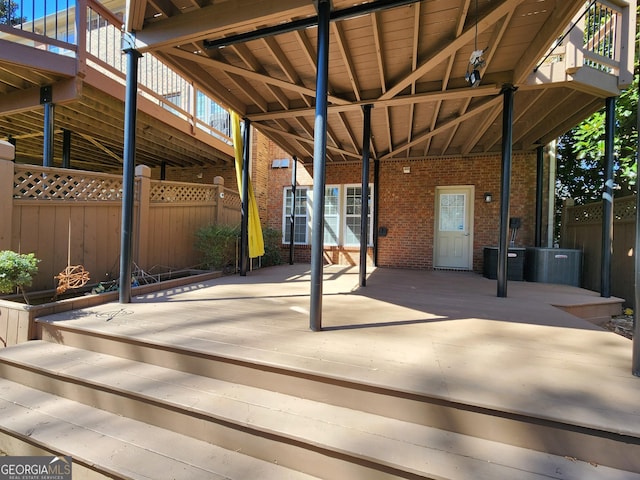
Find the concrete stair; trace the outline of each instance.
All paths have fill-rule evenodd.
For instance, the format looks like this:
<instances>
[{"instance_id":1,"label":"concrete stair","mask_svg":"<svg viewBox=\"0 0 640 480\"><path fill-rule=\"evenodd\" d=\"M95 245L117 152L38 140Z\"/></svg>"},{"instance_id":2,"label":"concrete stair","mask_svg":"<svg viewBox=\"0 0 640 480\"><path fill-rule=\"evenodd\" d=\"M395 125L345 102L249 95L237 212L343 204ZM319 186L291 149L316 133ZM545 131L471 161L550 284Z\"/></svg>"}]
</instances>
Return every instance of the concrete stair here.
<instances>
[{"instance_id":1,"label":"concrete stair","mask_svg":"<svg viewBox=\"0 0 640 480\"><path fill-rule=\"evenodd\" d=\"M0 350L0 448L9 454L28 454L35 450L73 456L86 478L142 478L165 479L210 478L253 479L288 478L361 479L419 478L434 479L640 479L639 439L628 434L505 412L397 391L391 388L358 383L312 371L295 371L276 365L253 362L234 356L207 355L181 348L77 330L57 324L42 324L42 339Z\"/></svg>"}]
</instances>

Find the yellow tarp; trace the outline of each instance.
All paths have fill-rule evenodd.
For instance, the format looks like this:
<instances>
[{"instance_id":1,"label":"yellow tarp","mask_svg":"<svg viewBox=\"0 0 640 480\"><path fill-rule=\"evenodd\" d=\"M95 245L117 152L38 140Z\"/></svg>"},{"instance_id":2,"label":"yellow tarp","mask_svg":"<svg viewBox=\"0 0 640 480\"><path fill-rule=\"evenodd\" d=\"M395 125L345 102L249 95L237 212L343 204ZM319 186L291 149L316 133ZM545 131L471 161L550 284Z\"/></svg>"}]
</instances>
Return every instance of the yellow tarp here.
<instances>
[{"instance_id":1,"label":"yellow tarp","mask_svg":"<svg viewBox=\"0 0 640 480\"><path fill-rule=\"evenodd\" d=\"M249 195L248 210L248 251L250 258L255 258L264 255L264 243L258 208L250 179L249 177L248 197ZM241 133L239 116L234 112L230 110L231 118L231 125L235 156L235 166L238 189L242 198L243 149L243 141Z\"/></svg>"}]
</instances>

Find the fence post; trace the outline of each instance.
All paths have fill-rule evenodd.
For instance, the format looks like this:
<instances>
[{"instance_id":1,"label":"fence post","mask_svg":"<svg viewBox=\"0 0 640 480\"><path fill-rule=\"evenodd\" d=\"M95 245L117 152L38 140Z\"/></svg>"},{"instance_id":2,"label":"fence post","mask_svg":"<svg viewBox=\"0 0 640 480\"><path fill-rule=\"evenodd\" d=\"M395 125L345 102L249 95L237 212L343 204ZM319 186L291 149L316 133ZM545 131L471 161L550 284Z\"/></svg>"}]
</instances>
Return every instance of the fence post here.
<instances>
[{"instance_id":1,"label":"fence post","mask_svg":"<svg viewBox=\"0 0 640 480\"><path fill-rule=\"evenodd\" d=\"M215 187L215 210L214 215L213 224L221 224L223 216L224 200L224 178L221 176L217 176L213 178L213 183Z\"/></svg>"},{"instance_id":2,"label":"fence post","mask_svg":"<svg viewBox=\"0 0 640 480\"><path fill-rule=\"evenodd\" d=\"M145 270L149 268L148 261L148 251L149 245L148 234L149 230L151 170L148 166L142 165L138 165L135 169L135 180L138 187L137 209L136 213L137 217L137 233L134 239L134 260L139 267Z\"/></svg>"},{"instance_id":3,"label":"fence post","mask_svg":"<svg viewBox=\"0 0 640 480\"><path fill-rule=\"evenodd\" d=\"M11 250L12 232L13 196L14 185L13 183L14 175L14 165L13 161L15 154L15 147L7 141L0 141L0 216L3 220L0 223L0 250Z\"/></svg>"},{"instance_id":4,"label":"fence post","mask_svg":"<svg viewBox=\"0 0 640 480\"><path fill-rule=\"evenodd\" d=\"M575 236L570 243L568 241L568 232L569 224L570 212L575 203L574 199L565 199L563 202L562 214L561 218L560 247L565 248L575 248Z\"/></svg>"}]
</instances>

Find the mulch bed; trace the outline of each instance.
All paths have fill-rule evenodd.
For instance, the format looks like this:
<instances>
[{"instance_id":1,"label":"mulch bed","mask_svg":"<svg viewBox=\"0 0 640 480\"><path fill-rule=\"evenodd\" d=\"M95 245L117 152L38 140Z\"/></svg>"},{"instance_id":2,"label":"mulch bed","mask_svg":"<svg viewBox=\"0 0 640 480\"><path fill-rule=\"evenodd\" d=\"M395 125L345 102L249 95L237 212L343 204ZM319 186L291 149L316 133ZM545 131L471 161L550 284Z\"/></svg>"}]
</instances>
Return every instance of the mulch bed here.
<instances>
[{"instance_id":1,"label":"mulch bed","mask_svg":"<svg viewBox=\"0 0 640 480\"><path fill-rule=\"evenodd\" d=\"M632 340L633 336L633 312L626 312L622 315L612 317L611 321L610 321L605 324L605 328L615 333L623 336Z\"/></svg>"}]
</instances>

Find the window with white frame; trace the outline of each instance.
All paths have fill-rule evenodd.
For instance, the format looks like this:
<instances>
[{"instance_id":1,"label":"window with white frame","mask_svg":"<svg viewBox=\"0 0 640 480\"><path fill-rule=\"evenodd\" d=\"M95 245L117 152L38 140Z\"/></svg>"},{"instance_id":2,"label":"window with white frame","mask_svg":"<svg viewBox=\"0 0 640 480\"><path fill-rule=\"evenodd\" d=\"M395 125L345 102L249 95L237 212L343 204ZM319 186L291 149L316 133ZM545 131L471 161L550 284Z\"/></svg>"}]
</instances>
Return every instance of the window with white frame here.
<instances>
[{"instance_id":1,"label":"window with white frame","mask_svg":"<svg viewBox=\"0 0 640 480\"><path fill-rule=\"evenodd\" d=\"M324 218L324 246L359 246L361 233L362 191L361 185L329 185L325 187ZM311 216L313 191L310 187L296 187L296 207L294 243L299 244L308 244L310 229L309 220ZM291 226L290 221L293 197L291 187L285 187L284 192L283 225L283 243L289 243ZM368 221L368 244L372 246L373 232L372 214L373 210L372 197L372 185L368 189L369 198Z\"/></svg>"},{"instance_id":2,"label":"window with white frame","mask_svg":"<svg viewBox=\"0 0 640 480\"><path fill-rule=\"evenodd\" d=\"M336 246L340 244L340 186L335 185L325 187L324 225L324 245Z\"/></svg>"},{"instance_id":3,"label":"window with white frame","mask_svg":"<svg viewBox=\"0 0 640 480\"><path fill-rule=\"evenodd\" d=\"M295 198L295 208L294 244L307 244L308 220L308 214L307 187L296 187ZM284 201L283 230L284 234L283 239L283 243L290 243L291 233L291 216L293 208L293 192L291 187L287 187L284 193Z\"/></svg>"},{"instance_id":4,"label":"window with white frame","mask_svg":"<svg viewBox=\"0 0 640 480\"><path fill-rule=\"evenodd\" d=\"M361 232L362 196L362 187L353 185L345 185L344 216L344 235L343 244L346 246L355 246L360 245ZM371 186L368 187L368 210L367 214L368 222L368 244L372 245L372 228L371 213L372 209L371 196Z\"/></svg>"}]
</instances>

